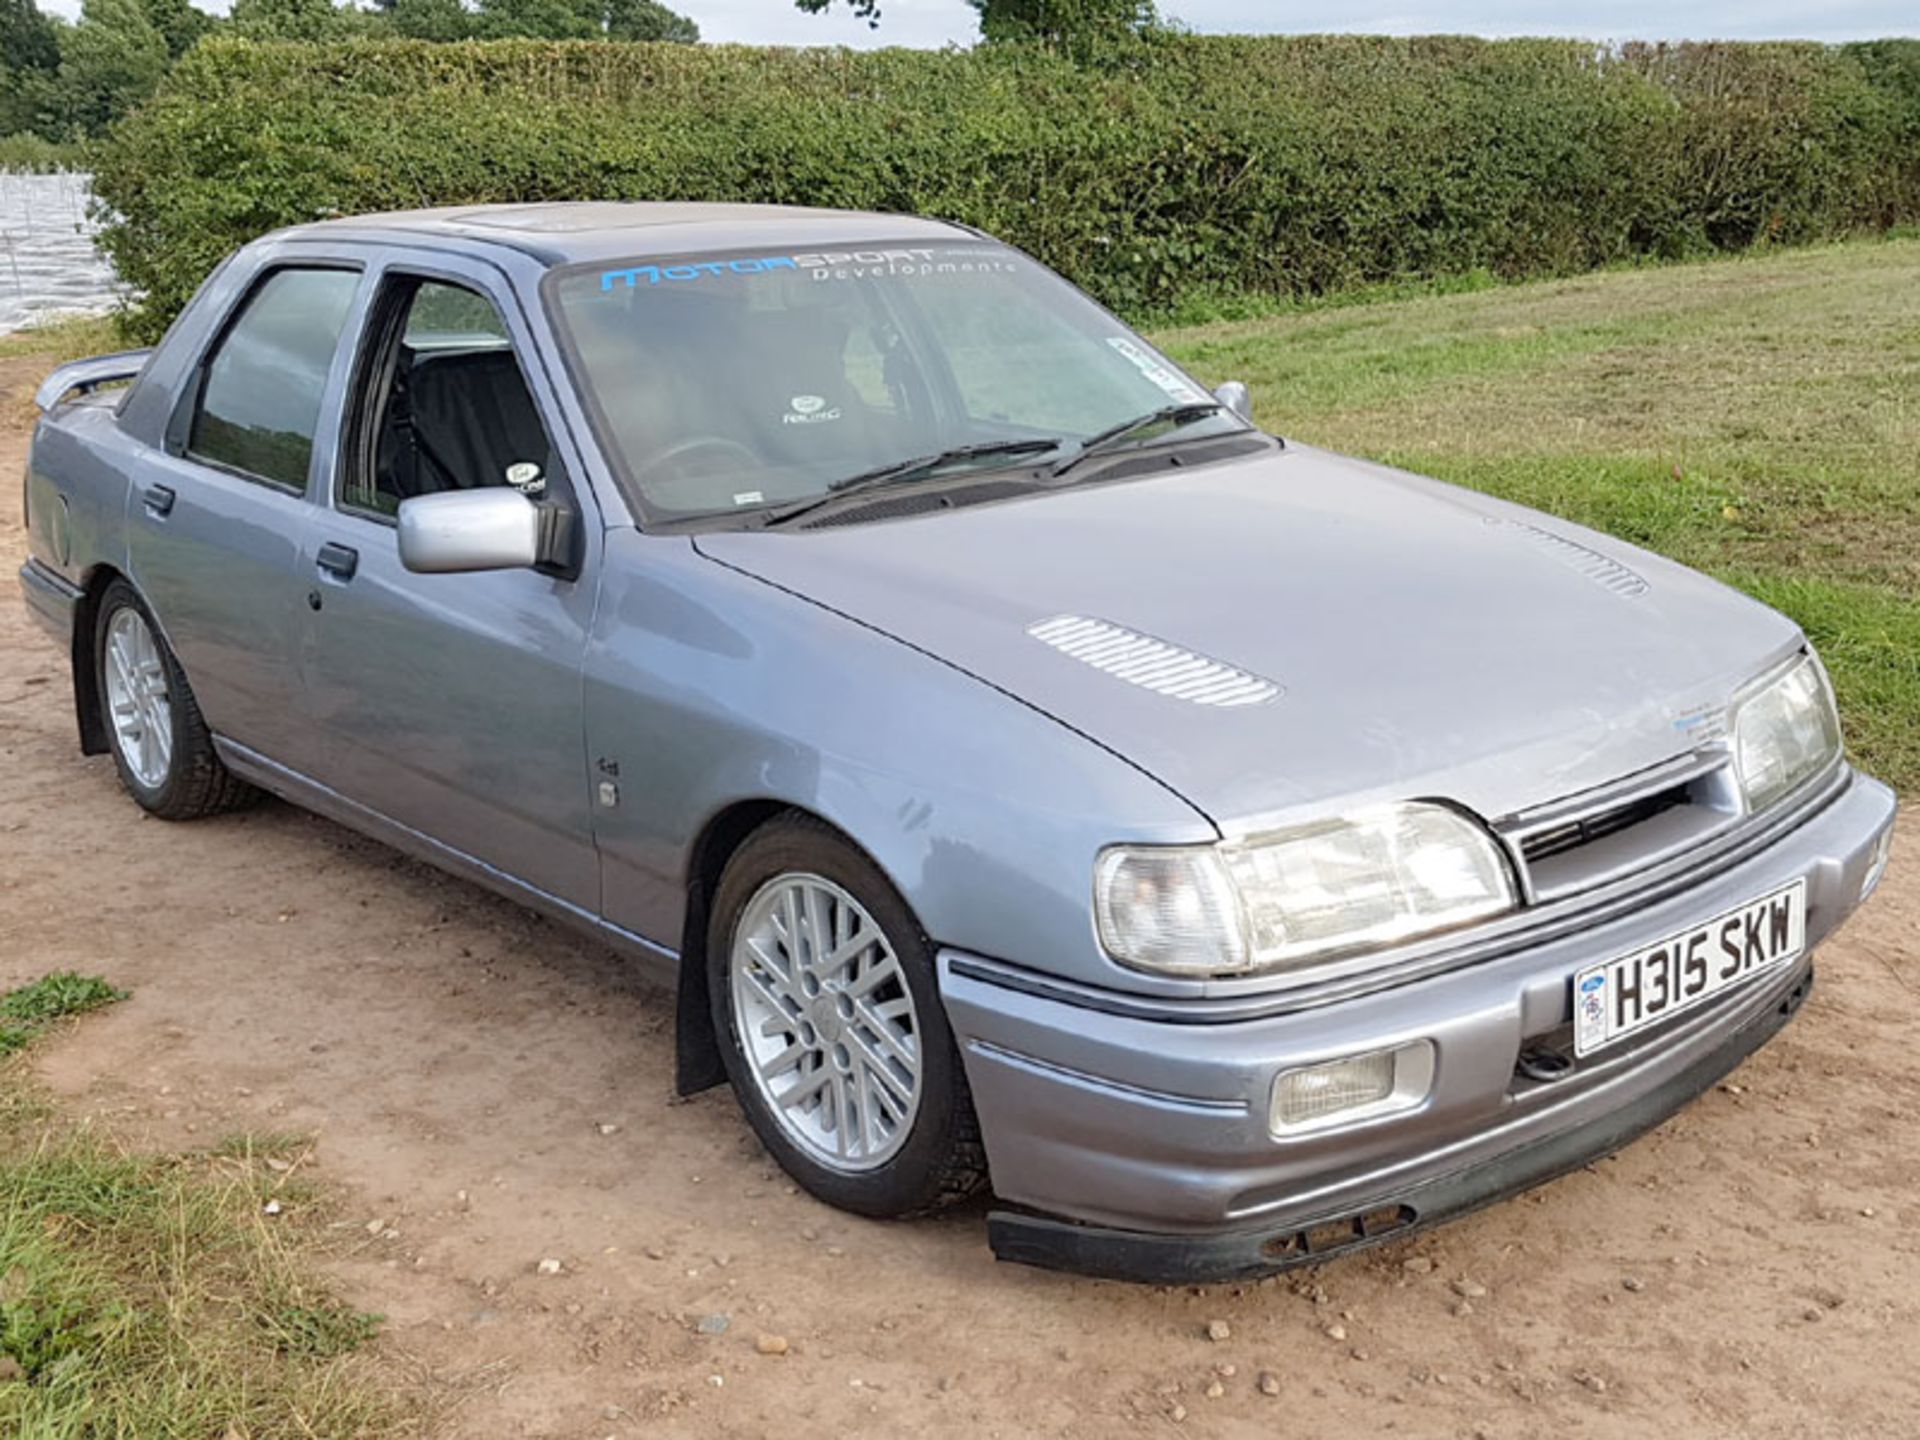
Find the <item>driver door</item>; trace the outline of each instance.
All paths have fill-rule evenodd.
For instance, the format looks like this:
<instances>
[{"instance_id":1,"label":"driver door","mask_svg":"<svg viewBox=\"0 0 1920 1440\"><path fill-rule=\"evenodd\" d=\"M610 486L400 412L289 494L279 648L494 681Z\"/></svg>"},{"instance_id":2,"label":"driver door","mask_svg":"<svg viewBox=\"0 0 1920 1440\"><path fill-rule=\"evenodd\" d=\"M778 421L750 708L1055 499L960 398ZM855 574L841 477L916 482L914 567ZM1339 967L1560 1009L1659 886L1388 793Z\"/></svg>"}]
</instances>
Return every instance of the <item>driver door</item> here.
<instances>
[{"instance_id":1,"label":"driver door","mask_svg":"<svg viewBox=\"0 0 1920 1440\"><path fill-rule=\"evenodd\" d=\"M434 255L417 266L393 260L379 272L347 399L344 436L309 529L303 565L308 592L301 659L306 704L322 741L317 779L358 805L491 871L589 914L599 912L599 887L582 719L582 665L597 583L601 526L563 431L542 408L528 368L538 360L512 292L491 266ZM505 484L572 509L573 557L564 565L462 574L415 574L400 565L395 518L401 501L419 494Z\"/></svg>"}]
</instances>

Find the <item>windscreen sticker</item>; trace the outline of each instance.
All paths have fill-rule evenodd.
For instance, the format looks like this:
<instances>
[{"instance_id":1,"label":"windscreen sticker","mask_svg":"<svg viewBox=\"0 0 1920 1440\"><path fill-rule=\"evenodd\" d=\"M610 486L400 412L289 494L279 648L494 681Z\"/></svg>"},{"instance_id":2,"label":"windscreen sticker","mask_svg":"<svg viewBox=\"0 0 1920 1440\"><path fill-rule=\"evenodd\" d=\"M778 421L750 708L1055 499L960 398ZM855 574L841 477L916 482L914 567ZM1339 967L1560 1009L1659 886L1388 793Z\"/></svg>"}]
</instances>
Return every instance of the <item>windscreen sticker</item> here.
<instances>
[{"instance_id":1,"label":"windscreen sticker","mask_svg":"<svg viewBox=\"0 0 1920 1440\"><path fill-rule=\"evenodd\" d=\"M798 395L790 399L790 409L783 417L783 423L789 425L810 425L834 422L842 418L843 410L838 407L829 407L825 398L817 395Z\"/></svg>"},{"instance_id":2,"label":"windscreen sticker","mask_svg":"<svg viewBox=\"0 0 1920 1440\"><path fill-rule=\"evenodd\" d=\"M773 270L794 270L799 268L796 258L775 256L686 263L665 266L649 265L602 273L600 287L603 292L623 288L636 288L643 282L650 286L657 286L663 283L689 281L725 274L751 275Z\"/></svg>"},{"instance_id":3,"label":"windscreen sticker","mask_svg":"<svg viewBox=\"0 0 1920 1440\"><path fill-rule=\"evenodd\" d=\"M916 248L814 253L681 262L667 265L644 265L601 273L600 290L604 292L698 281L726 275L753 275L777 271L797 271L816 281L840 281L899 276L918 276L1018 271L1016 261L987 251L941 252L932 249Z\"/></svg>"},{"instance_id":4,"label":"windscreen sticker","mask_svg":"<svg viewBox=\"0 0 1920 1440\"><path fill-rule=\"evenodd\" d=\"M1132 363L1148 379L1176 401L1200 403L1207 401L1208 397L1129 338L1122 336L1109 337L1107 344Z\"/></svg>"}]
</instances>

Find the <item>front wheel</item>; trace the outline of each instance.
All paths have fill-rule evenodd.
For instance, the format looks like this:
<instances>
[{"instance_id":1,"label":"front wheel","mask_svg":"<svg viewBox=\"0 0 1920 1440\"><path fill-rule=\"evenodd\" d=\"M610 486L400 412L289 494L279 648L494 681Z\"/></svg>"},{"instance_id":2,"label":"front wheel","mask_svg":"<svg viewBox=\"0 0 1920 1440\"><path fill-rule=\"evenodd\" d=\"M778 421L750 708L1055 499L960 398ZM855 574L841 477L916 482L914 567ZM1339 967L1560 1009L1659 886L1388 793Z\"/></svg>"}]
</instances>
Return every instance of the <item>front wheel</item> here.
<instances>
[{"instance_id":1,"label":"front wheel","mask_svg":"<svg viewBox=\"0 0 1920 1440\"><path fill-rule=\"evenodd\" d=\"M95 640L97 681L117 770L125 789L146 810L164 819L185 820L240 807L255 799L259 793L230 774L219 759L186 678L137 592L124 580L114 580L101 597Z\"/></svg>"},{"instance_id":2,"label":"front wheel","mask_svg":"<svg viewBox=\"0 0 1920 1440\"><path fill-rule=\"evenodd\" d=\"M935 1209L965 1197L985 1183L985 1162L961 1061L937 993L932 948L905 903L874 864L835 832L816 822L796 817L773 821L749 838L728 864L716 894L708 947L710 1003L731 1083L755 1132L792 1177L818 1197L855 1213L887 1218Z\"/></svg>"}]
</instances>

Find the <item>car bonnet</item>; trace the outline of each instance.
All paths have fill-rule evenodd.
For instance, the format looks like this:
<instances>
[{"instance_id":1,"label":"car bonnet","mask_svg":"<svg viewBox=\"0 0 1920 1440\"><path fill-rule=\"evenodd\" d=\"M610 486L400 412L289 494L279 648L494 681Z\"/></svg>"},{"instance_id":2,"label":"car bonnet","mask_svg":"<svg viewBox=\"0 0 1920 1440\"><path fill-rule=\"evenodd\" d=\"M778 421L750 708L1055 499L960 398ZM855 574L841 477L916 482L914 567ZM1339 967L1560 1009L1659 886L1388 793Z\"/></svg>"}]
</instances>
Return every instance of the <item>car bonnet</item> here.
<instances>
[{"instance_id":1,"label":"car bonnet","mask_svg":"<svg viewBox=\"0 0 1920 1440\"><path fill-rule=\"evenodd\" d=\"M1494 818L1667 761L1717 732L1734 689L1800 641L1792 622L1701 575L1581 527L1421 477L1295 445L1262 456L918 516L797 531L705 533L696 542L702 554L898 638L1049 714L1159 778L1228 831L1395 798L1445 798Z\"/></svg>"}]
</instances>

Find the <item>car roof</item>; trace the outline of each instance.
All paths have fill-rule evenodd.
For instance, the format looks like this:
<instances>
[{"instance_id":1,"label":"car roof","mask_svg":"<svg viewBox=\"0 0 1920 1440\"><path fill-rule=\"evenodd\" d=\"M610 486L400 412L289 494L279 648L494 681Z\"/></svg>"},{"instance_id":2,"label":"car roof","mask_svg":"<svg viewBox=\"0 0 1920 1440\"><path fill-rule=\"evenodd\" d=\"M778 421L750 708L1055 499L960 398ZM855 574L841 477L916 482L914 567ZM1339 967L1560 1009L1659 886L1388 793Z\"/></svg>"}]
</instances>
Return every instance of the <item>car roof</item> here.
<instances>
[{"instance_id":1,"label":"car roof","mask_svg":"<svg viewBox=\"0 0 1920 1440\"><path fill-rule=\"evenodd\" d=\"M322 221L279 232L282 239L432 243L444 247L502 246L530 255L550 266L758 247L805 248L916 240L951 240L976 233L956 224L912 216L786 206L689 202L584 201L478 205L377 213Z\"/></svg>"}]
</instances>

